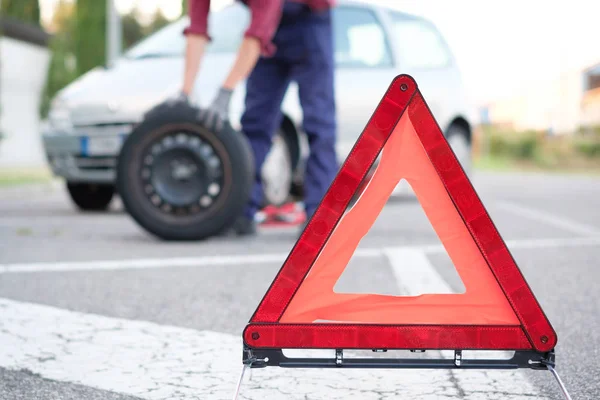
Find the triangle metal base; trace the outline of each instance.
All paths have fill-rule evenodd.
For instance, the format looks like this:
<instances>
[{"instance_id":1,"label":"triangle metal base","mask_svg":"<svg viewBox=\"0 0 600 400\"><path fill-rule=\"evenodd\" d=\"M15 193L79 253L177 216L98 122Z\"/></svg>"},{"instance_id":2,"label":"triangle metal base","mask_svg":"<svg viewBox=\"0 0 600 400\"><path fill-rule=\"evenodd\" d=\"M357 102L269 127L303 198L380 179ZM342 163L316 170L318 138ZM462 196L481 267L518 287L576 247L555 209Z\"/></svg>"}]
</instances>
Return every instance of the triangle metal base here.
<instances>
[{"instance_id":1,"label":"triangle metal base","mask_svg":"<svg viewBox=\"0 0 600 400\"><path fill-rule=\"evenodd\" d=\"M474 359L464 358L461 350L454 350L454 358L444 359L406 358L344 358L342 349L335 349L335 357L329 358L292 358L285 356L282 349L252 349L244 346L243 357L243 368L234 397L237 400L245 369L252 368L281 367L286 368L357 368L370 369L374 368L393 369L512 369L525 368L535 370L549 370L557 380L562 393L567 400L572 399L555 369L555 355L554 350L546 353L540 353L532 351L516 351L511 359ZM416 353L422 353L424 350L410 350ZM373 352L385 352L388 350L373 350Z\"/></svg>"},{"instance_id":2,"label":"triangle metal base","mask_svg":"<svg viewBox=\"0 0 600 400\"><path fill-rule=\"evenodd\" d=\"M530 351L516 351L511 359L474 359L464 358L461 350L454 350L454 358L441 359L435 358L344 358L344 349L335 349L335 356L330 358L289 358L284 354L282 349L253 349L246 347L243 353L243 363L252 368L262 368L275 366L285 368L413 368L424 368L428 369L441 368L472 369L510 369L525 368L539 370L547 370L548 365L554 366L555 352L541 353ZM384 352L387 350L372 350L376 352Z\"/></svg>"}]
</instances>

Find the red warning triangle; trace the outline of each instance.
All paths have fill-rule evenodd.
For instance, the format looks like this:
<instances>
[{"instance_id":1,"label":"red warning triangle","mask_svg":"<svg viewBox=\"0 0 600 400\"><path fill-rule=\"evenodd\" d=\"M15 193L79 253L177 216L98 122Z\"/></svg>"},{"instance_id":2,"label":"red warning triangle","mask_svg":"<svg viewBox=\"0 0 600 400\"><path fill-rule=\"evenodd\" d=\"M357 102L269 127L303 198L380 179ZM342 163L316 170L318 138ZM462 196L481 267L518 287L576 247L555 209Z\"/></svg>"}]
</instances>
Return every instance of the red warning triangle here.
<instances>
[{"instance_id":1,"label":"red warning triangle","mask_svg":"<svg viewBox=\"0 0 600 400\"><path fill-rule=\"evenodd\" d=\"M303 233L294 247L262 300L243 333L244 344L251 349L350 349L531 350L541 352L551 351L557 343L557 336L446 140L412 77L401 75L394 79ZM371 227L401 178L408 181L457 270L466 288L463 294L429 294L414 296L334 293L333 288L363 237ZM380 160L372 177L361 193L361 183L379 156ZM347 211L350 199L359 192L358 201Z\"/></svg>"}]
</instances>

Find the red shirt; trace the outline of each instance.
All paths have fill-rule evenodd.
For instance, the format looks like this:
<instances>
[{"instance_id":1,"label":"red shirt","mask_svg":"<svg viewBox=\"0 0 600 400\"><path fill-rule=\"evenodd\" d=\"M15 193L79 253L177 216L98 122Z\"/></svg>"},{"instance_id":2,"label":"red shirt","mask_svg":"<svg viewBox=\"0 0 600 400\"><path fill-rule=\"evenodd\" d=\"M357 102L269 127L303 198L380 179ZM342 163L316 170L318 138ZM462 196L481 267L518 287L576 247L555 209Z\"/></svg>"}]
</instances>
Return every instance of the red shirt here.
<instances>
[{"instance_id":1,"label":"red shirt","mask_svg":"<svg viewBox=\"0 0 600 400\"><path fill-rule=\"evenodd\" d=\"M240 0L250 8L251 16L251 22L244 35L246 37L255 37L260 41L263 55L269 56L273 54L275 50L272 40L280 21L283 3L286 0ZM184 34L204 35L210 39L208 32L208 15L210 8L210 0L188 0L188 12L190 19L190 26L184 30ZM331 8L334 4L336 0L289 0L295 2L307 4L311 9L319 11Z\"/></svg>"}]
</instances>

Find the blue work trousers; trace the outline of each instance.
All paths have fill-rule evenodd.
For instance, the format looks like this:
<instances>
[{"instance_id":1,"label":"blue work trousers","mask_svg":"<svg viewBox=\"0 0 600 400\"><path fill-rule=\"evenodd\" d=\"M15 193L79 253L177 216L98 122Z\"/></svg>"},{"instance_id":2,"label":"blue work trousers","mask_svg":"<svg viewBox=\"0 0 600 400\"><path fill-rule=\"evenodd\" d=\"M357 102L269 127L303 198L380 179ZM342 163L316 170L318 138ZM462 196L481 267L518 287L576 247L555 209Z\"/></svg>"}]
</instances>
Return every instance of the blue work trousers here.
<instances>
[{"instance_id":1,"label":"blue work trousers","mask_svg":"<svg viewBox=\"0 0 600 400\"><path fill-rule=\"evenodd\" d=\"M285 2L282 19L273 40L276 47L276 53L270 57L261 57L247 80L245 107L241 120L242 130L249 140L254 154L256 170L255 182L251 197L245 211L245 216L251 219L262 205L261 171L266 157L270 149L274 133L282 121L281 104L290 82L296 81L299 91L299 99L303 114L303 129L307 136L310 152L307 162L304 183L304 202L306 211L309 218L313 214L335 176L338 169L335 147L336 137L336 112L334 94L334 55L331 11L313 12L301 3Z\"/></svg>"}]
</instances>

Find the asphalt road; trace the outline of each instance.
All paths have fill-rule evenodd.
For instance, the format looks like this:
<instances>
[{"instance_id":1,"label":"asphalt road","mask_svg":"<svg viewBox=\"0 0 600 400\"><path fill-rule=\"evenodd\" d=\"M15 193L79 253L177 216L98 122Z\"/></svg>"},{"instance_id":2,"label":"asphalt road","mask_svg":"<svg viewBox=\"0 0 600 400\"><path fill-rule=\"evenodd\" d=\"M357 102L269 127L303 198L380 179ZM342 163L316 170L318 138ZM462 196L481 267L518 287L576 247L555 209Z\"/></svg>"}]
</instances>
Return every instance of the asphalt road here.
<instances>
[{"instance_id":1,"label":"asphalt road","mask_svg":"<svg viewBox=\"0 0 600 400\"><path fill-rule=\"evenodd\" d=\"M0 399L194 399L231 398L241 364L239 341L242 330L296 239L296 229L264 229L258 237L244 239L216 238L200 243L163 243L145 233L121 209L117 199L109 213L91 214L77 212L60 188L0 192ZM600 179L569 176L494 174L477 173L472 180L488 211L557 332L557 368L573 399L600 399L599 363L600 333L600 294L598 290L600 247ZM562 399L557 384L548 371L453 372L443 371L258 371L242 387L242 398L387 398L496 399L537 398ZM390 200L335 287L335 291L405 295L439 288L457 293L465 288L418 203L412 199ZM440 281L434 284L414 282L402 273L402 263L417 254L413 261ZM393 255L382 250L393 248Z\"/></svg>"}]
</instances>

